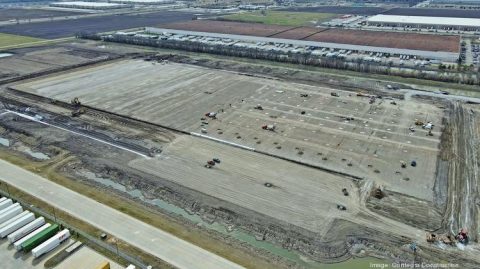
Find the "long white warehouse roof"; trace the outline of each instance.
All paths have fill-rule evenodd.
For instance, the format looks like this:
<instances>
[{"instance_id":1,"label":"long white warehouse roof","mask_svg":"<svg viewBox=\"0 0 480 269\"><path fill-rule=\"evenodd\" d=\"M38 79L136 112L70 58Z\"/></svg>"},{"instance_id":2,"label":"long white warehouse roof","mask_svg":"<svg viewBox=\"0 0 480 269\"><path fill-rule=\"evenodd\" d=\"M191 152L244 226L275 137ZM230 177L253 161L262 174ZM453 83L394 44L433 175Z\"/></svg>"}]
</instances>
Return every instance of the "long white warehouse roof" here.
<instances>
[{"instance_id":1,"label":"long white warehouse roof","mask_svg":"<svg viewBox=\"0 0 480 269\"><path fill-rule=\"evenodd\" d=\"M467 26L480 27L480 19L472 18L464 18L442 17L437 17L415 16L408 16L386 15L376 15L367 19L368 22L376 22L399 23L417 24L430 25L440 25L463 26Z\"/></svg>"}]
</instances>

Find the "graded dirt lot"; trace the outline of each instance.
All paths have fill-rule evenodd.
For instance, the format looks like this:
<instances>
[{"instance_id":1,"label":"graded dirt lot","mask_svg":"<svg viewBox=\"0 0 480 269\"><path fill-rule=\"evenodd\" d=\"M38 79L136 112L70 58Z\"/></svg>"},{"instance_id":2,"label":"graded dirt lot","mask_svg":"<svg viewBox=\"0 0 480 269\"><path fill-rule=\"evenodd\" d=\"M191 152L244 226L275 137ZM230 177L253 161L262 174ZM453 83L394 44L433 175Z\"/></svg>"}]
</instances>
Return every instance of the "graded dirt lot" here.
<instances>
[{"instance_id":1,"label":"graded dirt lot","mask_svg":"<svg viewBox=\"0 0 480 269\"><path fill-rule=\"evenodd\" d=\"M103 32L149 26L154 26L158 24L192 20L192 13L161 11L157 12L144 14L132 14L110 15L95 17L82 18L71 20L63 20L40 22L29 24L21 24L9 25L0 27L0 33L5 33L42 38L51 39L73 36L77 33L82 32Z\"/></svg>"},{"instance_id":2,"label":"graded dirt lot","mask_svg":"<svg viewBox=\"0 0 480 269\"><path fill-rule=\"evenodd\" d=\"M31 48L14 49L9 51L12 55L0 58L0 81L3 81L16 78L21 76L50 70L59 69L69 66L105 59L112 55L111 53L85 49L67 45L56 45L54 46L50 46Z\"/></svg>"},{"instance_id":3,"label":"graded dirt lot","mask_svg":"<svg viewBox=\"0 0 480 269\"><path fill-rule=\"evenodd\" d=\"M371 31L357 30L333 29L312 35L304 40L323 42L327 42L381 47L419 50L432 51L436 51L459 52L460 46L460 36L430 35L425 34L403 33Z\"/></svg>"},{"instance_id":4,"label":"graded dirt lot","mask_svg":"<svg viewBox=\"0 0 480 269\"><path fill-rule=\"evenodd\" d=\"M350 180L314 169L305 167L259 154L231 147L215 142L189 136L181 136L167 146L159 157L154 159L140 159L130 162L129 166L144 172L164 178L189 188L274 218L278 220L287 222L314 232L324 229L326 224L333 220L337 215L349 215L359 213L355 202L359 199L354 191L350 197L344 196L341 192L339 186L352 190L354 186ZM221 163L212 169L204 168L205 161L215 157L220 159ZM350 209L346 212L342 212L336 209L336 204L343 204ZM273 187L266 187L264 183L272 183Z\"/></svg>"},{"instance_id":5,"label":"graded dirt lot","mask_svg":"<svg viewBox=\"0 0 480 269\"><path fill-rule=\"evenodd\" d=\"M373 103L369 103L369 98L356 96L354 92L340 91L336 89L292 83L179 64L156 64L140 60L125 60L21 84L14 87L19 90L68 102L77 96L86 105L185 131L200 133L203 127L209 136L255 148L260 151L359 177L372 179L391 190L429 201L433 200L433 189L443 113L441 108L430 101L408 100L395 100L396 104L391 104L392 100L378 99ZM427 131L416 125L414 133L408 130L417 119L425 122L432 121L435 126L432 136L427 136ZM217 120L204 119L204 113L218 111ZM275 132L261 130L263 124L273 124L277 127ZM408 162L407 168L400 168L400 161ZM412 160L417 161L417 167L409 166ZM330 92L337 92L339 97L330 96ZM254 109L259 103L264 110ZM306 93L307 97L299 96Z\"/></svg>"}]
</instances>

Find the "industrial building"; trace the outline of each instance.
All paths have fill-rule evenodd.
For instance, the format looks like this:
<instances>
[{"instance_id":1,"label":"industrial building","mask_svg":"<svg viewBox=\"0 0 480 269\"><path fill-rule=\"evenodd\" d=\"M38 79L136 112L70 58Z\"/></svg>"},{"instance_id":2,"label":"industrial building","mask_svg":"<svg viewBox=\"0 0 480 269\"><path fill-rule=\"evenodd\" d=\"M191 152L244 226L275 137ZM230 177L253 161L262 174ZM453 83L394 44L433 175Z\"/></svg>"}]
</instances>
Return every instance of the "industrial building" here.
<instances>
[{"instance_id":1,"label":"industrial building","mask_svg":"<svg viewBox=\"0 0 480 269\"><path fill-rule=\"evenodd\" d=\"M461 18L439 17L413 16L382 15L376 15L367 19L367 24L371 26L392 27L407 27L429 29L455 30L468 31L480 31L480 19L472 18Z\"/></svg>"},{"instance_id":2,"label":"industrial building","mask_svg":"<svg viewBox=\"0 0 480 269\"><path fill-rule=\"evenodd\" d=\"M50 6L53 7L69 8L78 9L84 9L103 10L115 9L131 7L133 6L131 5L117 3L95 2L77 1L73 1L71 2L59 2L51 3Z\"/></svg>"}]
</instances>

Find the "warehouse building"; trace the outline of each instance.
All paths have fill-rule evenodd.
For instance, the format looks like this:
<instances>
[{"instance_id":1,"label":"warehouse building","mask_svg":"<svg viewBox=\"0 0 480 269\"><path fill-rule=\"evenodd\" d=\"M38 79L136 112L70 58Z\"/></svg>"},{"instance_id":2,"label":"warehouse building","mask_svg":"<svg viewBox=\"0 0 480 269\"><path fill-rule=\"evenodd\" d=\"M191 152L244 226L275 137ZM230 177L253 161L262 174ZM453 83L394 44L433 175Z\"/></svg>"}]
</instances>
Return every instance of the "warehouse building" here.
<instances>
[{"instance_id":1,"label":"warehouse building","mask_svg":"<svg viewBox=\"0 0 480 269\"><path fill-rule=\"evenodd\" d=\"M132 5L122 4L117 3L95 2L77 1L73 1L71 2L59 2L51 3L50 6L53 7L69 8L78 9L83 9L102 10L116 9L123 8L132 7Z\"/></svg>"},{"instance_id":2,"label":"warehouse building","mask_svg":"<svg viewBox=\"0 0 480 269\"><path fill-rule=\"evenodd\" d=\"M434 29L450 30L473 31L480 31L480 19L472 18L462 18L440 17L412 16L383 15L382 15L376 15L367 19L367 24L371 26L392 27L409 27L413 28Z\"/></svg>"}]
</instances>

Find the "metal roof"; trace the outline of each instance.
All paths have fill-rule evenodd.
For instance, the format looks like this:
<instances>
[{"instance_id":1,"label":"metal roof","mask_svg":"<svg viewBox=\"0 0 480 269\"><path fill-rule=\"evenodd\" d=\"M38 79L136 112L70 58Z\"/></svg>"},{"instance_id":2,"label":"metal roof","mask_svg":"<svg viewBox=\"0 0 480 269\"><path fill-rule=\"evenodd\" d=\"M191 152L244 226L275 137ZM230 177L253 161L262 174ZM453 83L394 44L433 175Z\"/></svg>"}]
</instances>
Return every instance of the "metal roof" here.
<instances>
[{"instance_id":1,"label":"metal roof","mask_svg":"<svg viewBox=\"0 0 480 269\"><path fill-rule=\"evenodd\" d=\"M389 53L387 54L411 55L420 56L424 58L440 59L448 61L455 61L458 57L458 53L447 52L429 51L416 50L381 47L367 46L348 44L309 41L262 37L239 35L213 33L190 31L168 29L149 27L145 27L147 32L159 34L167 33L171 33L185 35L204 36L211 37L232 39L249 42L265 42L282 43L300 46L309 46L330 48L339 49L372 52Z\"/></svg>"},{"instance_id":2,"label":"metal roof","mask_svg":"<svg viewBox=\"0 0 480 269\"><path fill-rule=\"evenodd\" d=\"M376 22L381 23L379 22L396 23L412 24L431 25L437 25L460 26L465 26L480 27L480 19L472 18L463 18L441 17L414 16L383 15L376 15L367 19L368 22Z\"/></svg>"}]
</instances>

